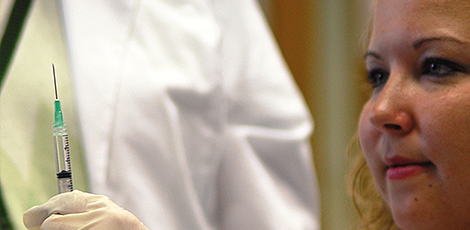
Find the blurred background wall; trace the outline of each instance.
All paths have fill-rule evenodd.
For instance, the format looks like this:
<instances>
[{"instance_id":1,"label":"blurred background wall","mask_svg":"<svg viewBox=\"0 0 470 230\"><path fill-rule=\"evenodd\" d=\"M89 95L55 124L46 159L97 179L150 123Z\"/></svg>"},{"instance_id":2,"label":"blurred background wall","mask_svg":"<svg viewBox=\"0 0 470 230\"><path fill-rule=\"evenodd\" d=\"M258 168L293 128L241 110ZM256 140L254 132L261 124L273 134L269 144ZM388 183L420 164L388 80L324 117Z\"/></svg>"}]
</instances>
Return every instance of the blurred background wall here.
<instances>
[{"instance_id":1,"label":"blurred background wall","mask_svg":"<svg viewBox=\"0 0 470 230\"><path fill-rule=\"evenodd\" d=\"M365 84L365 73L363 61L363 36L368 20L368 0L259 0L271 26L285 58L309 106L315 121L315 130L312 142L314 157L314 161L319 181L321 201L322 225L322 230L332 230L351 229L351 224L357 217L348 193L346 182L349 168L349 161L347 155L348 144L357 130L357 123L360 111L369 93L368 88Z\"/></svg>"}]
</instances>

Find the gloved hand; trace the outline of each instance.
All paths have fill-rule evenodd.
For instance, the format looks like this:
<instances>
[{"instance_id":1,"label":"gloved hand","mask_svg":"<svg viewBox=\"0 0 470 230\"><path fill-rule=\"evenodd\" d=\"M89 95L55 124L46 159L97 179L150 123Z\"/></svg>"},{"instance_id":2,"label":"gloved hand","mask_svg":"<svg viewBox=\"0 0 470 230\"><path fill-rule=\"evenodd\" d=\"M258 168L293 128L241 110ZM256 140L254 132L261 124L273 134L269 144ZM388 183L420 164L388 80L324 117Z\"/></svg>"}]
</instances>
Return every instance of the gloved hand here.
<instances>
[{"instance_id":1,"label":"gloved hand","mask_svg":"<svg viewBox=\"0 0 470 230\"><path fill-rule=\"evenodd\" d=\"M148 230L133 214L113 203L108 197L99 195L90 194L76 190L72 192L60 194L53 197L45 203L39 206L35 206L24 212L23 221L26 228L33 230L48 230L59 229L63 230L74 229L125 229Z\"/></svg>"}]
</instances>

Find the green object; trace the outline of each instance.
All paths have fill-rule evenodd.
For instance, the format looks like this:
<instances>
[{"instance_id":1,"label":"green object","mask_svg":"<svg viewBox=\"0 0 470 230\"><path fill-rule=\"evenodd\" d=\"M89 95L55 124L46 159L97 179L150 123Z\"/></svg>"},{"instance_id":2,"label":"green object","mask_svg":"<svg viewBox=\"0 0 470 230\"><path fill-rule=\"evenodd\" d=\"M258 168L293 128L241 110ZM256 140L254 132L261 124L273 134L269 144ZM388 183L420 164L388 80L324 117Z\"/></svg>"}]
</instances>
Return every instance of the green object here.
<instances>
[{"instance_id":1,"label":"green object","mask_svg":"<svg viewBox=\"0 0 470 230\"><path fill-rule=\"evenodd\" d=\"M62 113L60 101L57 98L54 103L55 108L54 115L55 118L53 127L56 128L65 126L64 125L63 117Z\"/></svg>"},{"instance_id":2,"label":"green object","mask_svg":"<svg viewBox=\"0 0 470 230\"><path fill-rule=\"evenodd\" d=\"M3 36L0 45L0 90L2 86L3 79L6 74L8 67L13 55L17 42L19 39L20 35L25 19L30 7L32 0L21 0L19 1L15 1Z\"/></svg>"},{"instance_id":3,"label":"green object","mask_svg":"<svg viewBox=\"0 0 470 230\"><path fill-rule=\"evenodd\" d=\"M1 188L0 190L0 229L3 230L11 230L13 229L10 222L9 222L3 200L2 195Z\"/></svg>"}]
</instances>

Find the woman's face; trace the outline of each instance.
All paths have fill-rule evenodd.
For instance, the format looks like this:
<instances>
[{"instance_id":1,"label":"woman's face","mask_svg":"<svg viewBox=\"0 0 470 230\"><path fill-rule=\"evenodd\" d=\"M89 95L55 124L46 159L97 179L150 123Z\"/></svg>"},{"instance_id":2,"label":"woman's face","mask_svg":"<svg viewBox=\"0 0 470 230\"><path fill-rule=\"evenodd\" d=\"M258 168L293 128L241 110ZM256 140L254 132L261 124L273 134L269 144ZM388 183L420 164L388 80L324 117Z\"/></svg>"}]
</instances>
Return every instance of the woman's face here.
<instances>
[{"instance_id":1,"label":"woman's face","mask_svg":"<svg viewBox=\"0 0 470 230\"><path fill-rule=\"evenodd\" d=\"M454 0L378 0L370 43L365 58L369 78L373 87L372 96L363 108L359 125L359 139L368 165L382 195L389 206L396 223L403 229L470 229L470 1Z\"/></svg>"}]
</instances>

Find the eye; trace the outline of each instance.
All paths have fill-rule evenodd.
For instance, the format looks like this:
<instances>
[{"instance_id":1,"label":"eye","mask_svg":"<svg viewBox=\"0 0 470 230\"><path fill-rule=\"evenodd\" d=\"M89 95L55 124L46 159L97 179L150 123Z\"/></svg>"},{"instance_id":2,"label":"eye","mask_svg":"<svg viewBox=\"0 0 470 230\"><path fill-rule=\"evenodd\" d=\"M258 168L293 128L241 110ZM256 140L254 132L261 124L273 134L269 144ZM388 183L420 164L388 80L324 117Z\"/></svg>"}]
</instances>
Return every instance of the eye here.
<instances>
[{"instance_id":1,"label":"eye","mask_svg":"<svg viewBox=\"0 0 470 230\"><path fill-rule=\"evenodd\" d=\"M388 79L389 75L389 73L382 69L374 69L368 72L368 77L367 77L369 82L372 86L374 88L380 87L384 85Z\"/></svg>"},{"instance_id":2,"label":"eye","mask_svg":"<svg viewBox=\"0 0 470 230\"><path fill-rule=\"evenodd\" d=\"M437 77L443 77L452 75L458 72L465 72L466 70L465 68L451 61L443 59L431 58L430 58L426 60L425 61L422 68L423 68L423 74L425 74Z\"/></svg>"}]
</instances>

